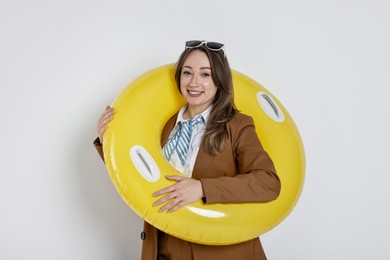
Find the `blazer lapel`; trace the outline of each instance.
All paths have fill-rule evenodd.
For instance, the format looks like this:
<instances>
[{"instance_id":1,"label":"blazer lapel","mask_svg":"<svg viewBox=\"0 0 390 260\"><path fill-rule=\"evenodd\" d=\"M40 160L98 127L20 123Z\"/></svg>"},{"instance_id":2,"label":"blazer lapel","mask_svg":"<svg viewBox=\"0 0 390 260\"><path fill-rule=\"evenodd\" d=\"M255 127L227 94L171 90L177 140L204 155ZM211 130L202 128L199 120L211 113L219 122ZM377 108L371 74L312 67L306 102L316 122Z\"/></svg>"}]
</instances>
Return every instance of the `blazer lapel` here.
<instances>
[{"instance_id":1,"label":"blazer lapel","mask_svg":"<svg viewBox=\"0 0 390 260\"><path fill-rule=\"evenodd\" d=\"M173 128L174 128L177 116L177 114L176 114L170 118L164 127L161 136L161 147L163 147L169 136Z\"/></svg>"},{"instance_id":2,"label":"blazer lapel","mask_svg":"<svg viewBox=\"0 0 390 260\"><path fill-rule=\"evenodd\" d=\"M204 150L204 141L203 141L199 150L195 163L192 174L192 178L197 179L199 179L206 175L208 169L211 162L214 157L207 155Z\"/></svg>"},{"instance_id":3,"label":"blazer lapel","mask_svg":"<svg viewBox=\"0 0 390 260\"><path fill-rule=\"evenodd\" d=\"M202 177L206 175L208 169L213 157L208 155L204 152L204 141L203 141L199 150L193 170L192 177L192 178L196 179L200 179ZM174 127L177 118L177 114L176 114L170 118L164 127L161 137L161 146L163 147L170 133Z\"/></svg>"}]
</instances>

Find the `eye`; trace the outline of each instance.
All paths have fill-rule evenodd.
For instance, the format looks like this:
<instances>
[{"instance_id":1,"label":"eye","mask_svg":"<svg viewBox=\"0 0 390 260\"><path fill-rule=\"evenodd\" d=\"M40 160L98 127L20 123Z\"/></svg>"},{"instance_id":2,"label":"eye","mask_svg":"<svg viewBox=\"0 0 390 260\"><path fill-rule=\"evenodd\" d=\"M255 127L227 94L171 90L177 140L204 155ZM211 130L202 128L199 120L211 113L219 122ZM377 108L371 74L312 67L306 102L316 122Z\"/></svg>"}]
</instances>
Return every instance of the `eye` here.
<instances>
[{"instance_id":1,"label":"eye","mask_svg":"<svg viewBox=\"0 0 390 260\"><path fill-rule=\"evenodd\" d=\"M187 76L191 75L191 72L187 70L185 70L181 73L185 76Z\"/></svg>"},{"instance_id":2,"label":"eye","mask_svg":"<svg viewBox=\"0 0 390 260\"><path fill-rule=\"evenodd\" d=\"M203 72L201 75L203 76L201 77L207 77L211 76L211 74L207 72Z\"/></svg>"}]
</instances>

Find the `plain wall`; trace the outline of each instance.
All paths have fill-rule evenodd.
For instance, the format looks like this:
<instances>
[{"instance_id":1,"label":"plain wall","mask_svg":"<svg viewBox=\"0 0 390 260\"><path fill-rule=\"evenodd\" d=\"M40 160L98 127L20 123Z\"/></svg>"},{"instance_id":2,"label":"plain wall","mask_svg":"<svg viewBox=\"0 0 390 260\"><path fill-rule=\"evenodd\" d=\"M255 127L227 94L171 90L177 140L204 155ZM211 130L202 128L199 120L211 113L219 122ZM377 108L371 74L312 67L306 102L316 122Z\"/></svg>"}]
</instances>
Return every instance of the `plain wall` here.
<instances>
[{"instance_id":1,"label":"plain wall","mask_svg":"<svg viewBox=\"0 0 390 260\"><path fill-rule=\"evenodd\" d=\"M387 0L259 1L180 1L91 0L39 1L0 1L0 97L1 117L0 140L0 259L103 259L140 259L142 220L126 206L116 191L92 145L96 132L96 123L103 110L130 81L142 73L160 65L175 62L188 39L202 39L223 42L232 67L256 80L272 92L285 106L299 128L305 147L307 162L306 180L302 196L294 210L285 221L261 237L269 259L390 259L389 197L390 169L389 163L390 133L389 101L390 78L390 6Z\"/></svg>"}]
</instances>

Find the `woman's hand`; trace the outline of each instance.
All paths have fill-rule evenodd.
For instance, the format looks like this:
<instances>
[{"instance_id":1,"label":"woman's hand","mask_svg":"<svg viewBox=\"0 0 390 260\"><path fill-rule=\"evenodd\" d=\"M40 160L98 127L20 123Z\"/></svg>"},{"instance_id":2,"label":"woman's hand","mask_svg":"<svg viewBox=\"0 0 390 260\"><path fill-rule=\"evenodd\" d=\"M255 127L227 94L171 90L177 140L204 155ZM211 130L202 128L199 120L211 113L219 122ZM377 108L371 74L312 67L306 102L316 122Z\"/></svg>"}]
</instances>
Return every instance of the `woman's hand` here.
<instances>
[{"instance_id":1,"label":"woman's hand","mask_svg":"<svg viewBox=\"0 0 390 260\"><path fill-rule=\"evenodd\" d=\"M172 185L158 191L153 194L153 198L164 194L164 196L155 202L153 206L157 206L165 202L167 202L164 206L160 208L159 212L164 212L166 209L168 213L177 210L190 203L200 200L204 196L201 181L195 179L178 176L165 176L169 180L177 182Z\"/></svg>"},{"instance_id":2,"label":"woman's hand","mask_svg":"<svg viewBox=\"0 0 390 260\"><path fill-rule=\"evenodd\" d=\"M112 120L114 112L114 110L112 107L108 106L107 105L106 109L101 116L97 123L97 131L101 144L103 141L103 134L104 132L107 128L107 124Z\"/></svg>"}]
</instances>

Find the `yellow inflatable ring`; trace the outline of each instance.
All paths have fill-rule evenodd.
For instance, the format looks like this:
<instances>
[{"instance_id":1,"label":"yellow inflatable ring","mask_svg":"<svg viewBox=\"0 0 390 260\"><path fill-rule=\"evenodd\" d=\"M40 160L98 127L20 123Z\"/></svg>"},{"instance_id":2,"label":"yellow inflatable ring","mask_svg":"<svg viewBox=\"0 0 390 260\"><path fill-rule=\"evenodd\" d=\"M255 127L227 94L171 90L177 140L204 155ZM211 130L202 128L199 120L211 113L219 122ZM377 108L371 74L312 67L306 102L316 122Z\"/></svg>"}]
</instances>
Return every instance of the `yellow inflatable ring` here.
<instances>
[{"instance_id":1,"label":"yellow inflatable ring","mask_svg":"<svg viewBox=\"0 0 390 260\"><path fill-rule=\"evenodd\" d=\"M224 204L204 204L200 201L188 205L173 213L158 213L159 207L152 206L156 199L151 194L173 183L162 176L175 174L180 175L165 159L160 144L160 137L163 127L167 121L185 102L178 92L174 79L174 65L166 65L150 71L137 78L122 91L112 105L117 112L104 135L104 158L111 180L124 201L142 218L160 230L184 240L201 244L216 245L225 245L243 242L254 238L270 230L284 220L294 207L301 193L304 181L305 161L303 145L298 131L293 121L284 107L269 91L251 79L233 70L233 78L236 106L240 111L253 117L258 135L265 149L273 160L282 185L280 196L274 201L266 203Z\"/></svg>"}]
</instances>

